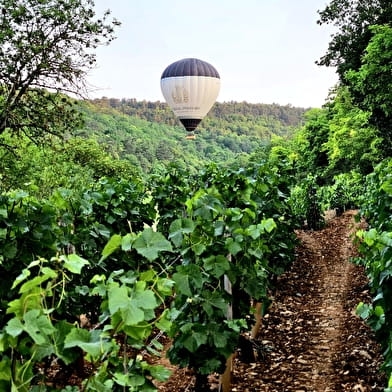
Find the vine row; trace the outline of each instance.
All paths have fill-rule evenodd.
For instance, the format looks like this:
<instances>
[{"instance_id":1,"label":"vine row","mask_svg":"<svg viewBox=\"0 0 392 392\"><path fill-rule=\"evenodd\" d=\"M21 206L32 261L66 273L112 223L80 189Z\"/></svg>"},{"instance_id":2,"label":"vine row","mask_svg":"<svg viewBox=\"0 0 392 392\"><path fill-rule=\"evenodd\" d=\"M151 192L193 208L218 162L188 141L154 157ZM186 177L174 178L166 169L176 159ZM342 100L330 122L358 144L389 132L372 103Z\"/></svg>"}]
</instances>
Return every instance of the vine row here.
<instances>
[{"instance_id":1,"label":"vine row","mask_svg":"<svg viewBox=\"0 0 392 392\"><path fill-rule=\"evenodd\" d=\"M114 391L155 391L154 380L165 381L170 374L167 370L146 360L147 355L158 355L162 348L157 337L164 333L173 340L168 355L171 362L194 370L200 382L211 372L222 372L227 358L237 347L241 333L248 330L252 317L251 298L260 301L267 299L276 276L283 272L292 261L295 242L294 228L296 224L287 201L289 190L288 176L282 175L288 168L284 165L254 164L246 168L224 168L211 165L193 177L175 166L169 167L145 183L130 180L116 181L103 179L86 190L59 190L48 200L38 200L23 192L7 193L0 198L0 265L1 272L0 337L0 390L43 391L58 390L49 374L55 363L60 365L64 372L78 369L79 387L62 385L63 390ZM233 296L225 290L224 279L230 279ZM233 310L233 319L229 320L226 313L230 305ZM81 315L89 321L86 325L81 322Z\"/></svg>"}]
</instances>

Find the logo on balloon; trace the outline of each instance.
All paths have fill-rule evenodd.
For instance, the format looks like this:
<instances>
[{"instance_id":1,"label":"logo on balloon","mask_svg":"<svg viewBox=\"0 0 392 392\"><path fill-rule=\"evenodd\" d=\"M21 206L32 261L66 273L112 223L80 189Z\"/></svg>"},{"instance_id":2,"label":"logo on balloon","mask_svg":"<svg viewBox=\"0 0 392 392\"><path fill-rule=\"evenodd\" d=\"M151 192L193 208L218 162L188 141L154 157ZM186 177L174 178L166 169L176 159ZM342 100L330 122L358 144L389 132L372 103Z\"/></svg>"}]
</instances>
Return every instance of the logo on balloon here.
<instances>
[{"instance_id":1,"label":"logo on balloon","mask_svg":"<svg viewBox=\"0 0 392 392\"><path fill-rule=\"evenodd\" d=\"M187 90L183 87L178 85L176 85L174 90L172 91L171 95L173 99L174 103L179 104L183 103L187 103L189 100L189 94Z\"/></svg>"}]
</instances>

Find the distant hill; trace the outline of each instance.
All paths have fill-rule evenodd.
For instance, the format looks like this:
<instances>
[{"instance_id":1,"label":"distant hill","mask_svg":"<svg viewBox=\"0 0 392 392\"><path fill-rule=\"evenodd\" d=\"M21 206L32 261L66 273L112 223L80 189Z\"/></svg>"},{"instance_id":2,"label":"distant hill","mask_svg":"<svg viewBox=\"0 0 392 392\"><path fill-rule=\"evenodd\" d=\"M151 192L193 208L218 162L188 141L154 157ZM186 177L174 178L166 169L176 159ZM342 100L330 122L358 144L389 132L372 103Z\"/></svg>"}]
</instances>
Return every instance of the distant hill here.
<instances>
[{"instance_id":1,"label":"distant hill","mask_svg":"<svg viewBox=\"0 0 392 392\"><path fill-rule=\"evenodd\" d=\"M150 171L155 165L174 161L191 169L210 161L221 162L230 162L237 159L246 159L249 154L262 147L268 145L272 136L277 135L286 138L291 136L294 129L302 125L305 109L279 105L255 104L244 102L232 102L216 103L198 128L195 140L185 140L187 134L166 103L161 102L139 101L133 99L103 98L80 102L86 119L85 127L77 132L79 136L94 137L114 155L130 161L144 171Z\"/></svg>"}]
</instances>

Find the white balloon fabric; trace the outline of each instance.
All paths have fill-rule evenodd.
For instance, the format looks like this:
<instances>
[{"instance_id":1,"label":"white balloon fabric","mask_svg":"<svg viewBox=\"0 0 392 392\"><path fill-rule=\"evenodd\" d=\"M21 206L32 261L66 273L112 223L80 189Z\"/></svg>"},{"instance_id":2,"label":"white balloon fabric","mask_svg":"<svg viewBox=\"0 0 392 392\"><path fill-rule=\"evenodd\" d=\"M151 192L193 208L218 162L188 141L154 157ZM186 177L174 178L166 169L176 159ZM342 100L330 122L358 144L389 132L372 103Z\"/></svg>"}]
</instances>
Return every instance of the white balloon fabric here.
<instances>
[{"instance_id":1,"label":"white balloon fabric","mask_svg":"<svg viewBox=\"0 0 392 392\"><path fill-rule=\"evenodd\" d=\"M161 90L166 101L176 115L188 131L193 131L211 108L218 96L220 88L220 77L216 69L210 64L201 60L193 58L187 58L178 61L168 66L163 73L161 77Z\"/></svg>"}]
</instances>

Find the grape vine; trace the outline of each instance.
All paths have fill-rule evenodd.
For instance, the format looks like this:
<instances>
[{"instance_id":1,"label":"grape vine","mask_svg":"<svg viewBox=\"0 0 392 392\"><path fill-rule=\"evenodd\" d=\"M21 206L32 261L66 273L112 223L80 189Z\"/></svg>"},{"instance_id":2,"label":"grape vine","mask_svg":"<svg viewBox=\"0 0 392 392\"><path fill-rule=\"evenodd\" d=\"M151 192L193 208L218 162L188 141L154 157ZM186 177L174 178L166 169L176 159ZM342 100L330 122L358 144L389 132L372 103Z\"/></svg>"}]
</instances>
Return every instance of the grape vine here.
<instances>
[{"instance_id":1,"label":"grape vine","mask_svg":"<svg viewBox=\"0 0 392 392\"><path fill-rule=\"evenodd\" d=\"M155 391L153 380L166 380L169 374L167 370L150 364L145 359L146 354L157 355L162 348L156 335L166 334L172 341L168 354L171 362L192 369L200 376L222 371L227 358L236 348L241 333L249 329L252 312L250 299L266 300L273 285L274 278L285 270L293 258L295 242L295 223L287 200L290 184L277 165L254 164L245 169L209 166L193 177L176 167L169 167L145 183L104 179L85 191L58 190L50 200L39 200L19 192L3 195L0 201L0 259L2 298L0 312L0 385L2 389L49 391L46 371L54 361L60 361L66 370L79 362L81 390L102 391ZM225 290L224 279L229 279L232 285L233 296ZM83 313L89 321L89 326L81 325L79 317ZM234 317L230 321L226 315L231 305Z\"/></svg>"},{"instance_id":2,"label":"grape vine","mask_svg":"<svg viewBox=\"0 0 392 392\"><path fill-rule=\"evenodd\" d=\"M366 220L369 225L368 230L360 230L357 234L362 258L357 261L365 266L373 299L371 304L359 303L358 312L362 318L366 319L375 332L381 344L385 361L383 367L390 379L387 391L392 392L392 307L390 299L392 295L392 219L392 178L391 174L392 160L386 160L377 166L374 172L367 177L366 192L362 200L361 214Z\"/></svg>"}]
</instances>

